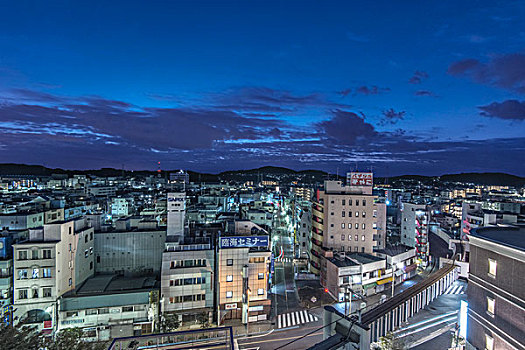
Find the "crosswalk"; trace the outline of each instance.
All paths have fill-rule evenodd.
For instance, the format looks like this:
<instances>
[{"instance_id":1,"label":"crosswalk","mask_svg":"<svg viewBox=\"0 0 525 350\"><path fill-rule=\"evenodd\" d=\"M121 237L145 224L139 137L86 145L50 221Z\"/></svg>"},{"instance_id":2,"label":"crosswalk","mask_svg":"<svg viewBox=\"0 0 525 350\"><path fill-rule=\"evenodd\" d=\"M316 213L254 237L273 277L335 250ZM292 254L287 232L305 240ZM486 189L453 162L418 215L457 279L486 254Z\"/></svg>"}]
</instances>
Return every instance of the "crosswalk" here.
<instances>
[{"instance_id":1,"label":"crosswalk","mask_svg":"<svg viewBox=\"0 0 525 350\"><path fill-rule=\"evenodd\" d=\"M280 262L291 262L294 260L291 258L276 258L275 261Z\"/></svg>"},{"instance_id":2,"label":"crosswalk","mask_svg":"<svg viewBox=\"0 0 525 350\"><path fill-rule=\"evenodd\" d=\"M284 314L277 315L277 328L285 328L307 323L312 322L318 321L318 317L308 313L306 310L301 310L303 311L292 312Z\"/></svg>"},{"instance_id":3,"label":"crosswalk","mask_svg":"<svg viewBox=\"0 0 525 350\"><path fill-rule=\"evenodd\" d=\"M454 284L450 286L443 294L465 294L465 291L464 286L460 285L454 285Z\"/></svg>"}]
</instances>

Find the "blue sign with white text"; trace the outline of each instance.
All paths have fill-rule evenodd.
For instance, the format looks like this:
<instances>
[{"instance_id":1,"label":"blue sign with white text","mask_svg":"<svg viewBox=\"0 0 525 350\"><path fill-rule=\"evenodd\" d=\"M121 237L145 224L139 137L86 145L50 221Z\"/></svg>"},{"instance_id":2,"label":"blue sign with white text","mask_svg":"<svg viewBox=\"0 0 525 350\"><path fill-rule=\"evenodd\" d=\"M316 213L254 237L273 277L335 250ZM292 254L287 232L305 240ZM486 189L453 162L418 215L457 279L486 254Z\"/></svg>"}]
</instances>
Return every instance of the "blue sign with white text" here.
<instances>
[{"instance_id":1,"label":"blue sign with white text","mask_svg":"<svg viewBox=\"0 0 525 350\"><path fill-rule=\"evenodd\" d=\"M232 248L253 247L269 247L269 236L232 236L230 237L220 237L220 248Z\"/></svg>"}]
</instances>

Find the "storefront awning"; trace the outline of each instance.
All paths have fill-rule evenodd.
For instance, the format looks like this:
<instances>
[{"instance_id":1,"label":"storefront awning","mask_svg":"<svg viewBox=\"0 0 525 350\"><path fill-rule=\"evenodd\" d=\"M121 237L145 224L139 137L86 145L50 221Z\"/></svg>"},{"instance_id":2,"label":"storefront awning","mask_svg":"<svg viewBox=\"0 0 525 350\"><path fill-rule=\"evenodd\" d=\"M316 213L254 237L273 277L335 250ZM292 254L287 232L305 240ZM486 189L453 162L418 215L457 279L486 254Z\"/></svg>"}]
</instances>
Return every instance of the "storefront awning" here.
<instances>
[{"instance_id":1,"label":"storefront awning","mask_svg":"<svg viewBox=\"0 0 525 350\"><path fill-rule=\"evenodd\" d=\"M374 282L372 283L361 286L364 287L362 288L366 290L367 289L372 288L376 286L376 283Z\"/></svg>"},{"instance_id":2,"label":"storefront awning","mask_svg":"<svg viewBox=\"0 0 525 350\"><path fill-rule=\"evenodd\" d=\"M392 277L390 277L377 281L377 285L381 285L392 281Z\"/></svg>"}]
</instances>

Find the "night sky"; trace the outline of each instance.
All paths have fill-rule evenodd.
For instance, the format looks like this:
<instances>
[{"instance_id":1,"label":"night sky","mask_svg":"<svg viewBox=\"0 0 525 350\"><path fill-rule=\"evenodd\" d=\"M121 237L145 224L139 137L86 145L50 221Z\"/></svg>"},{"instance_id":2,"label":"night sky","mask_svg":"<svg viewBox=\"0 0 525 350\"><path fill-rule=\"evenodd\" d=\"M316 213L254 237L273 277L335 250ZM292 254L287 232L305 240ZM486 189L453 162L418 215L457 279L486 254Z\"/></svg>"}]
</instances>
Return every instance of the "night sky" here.
<instances>
[{"instance_id":1,"label":"night sky","mask_svg":"<svg viewBox=\"0 0 525 350\"><path fill-rule=\"evenodd\" d=\"M353 169L372 170L381 176L499 171L525 176L525 2L521 1L253 1L110 1L1 1L0 20L0 163L12 162L78 169L109 167L131 169L156 169L158 160L163 168L215 172L271 165L342 172Z\"/></svg>"}]
</instances>

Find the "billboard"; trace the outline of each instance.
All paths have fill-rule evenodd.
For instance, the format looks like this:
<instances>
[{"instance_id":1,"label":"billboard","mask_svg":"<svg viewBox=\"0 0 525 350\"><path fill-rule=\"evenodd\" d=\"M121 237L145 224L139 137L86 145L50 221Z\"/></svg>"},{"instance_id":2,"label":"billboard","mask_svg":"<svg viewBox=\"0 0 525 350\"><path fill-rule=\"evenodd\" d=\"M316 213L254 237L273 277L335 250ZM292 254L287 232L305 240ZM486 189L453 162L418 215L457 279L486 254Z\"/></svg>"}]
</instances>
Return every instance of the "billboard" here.
<instances>
[{"instance_id":1,"label":"billboard","mask_svg":"<svg viewBox=\"0 0 525 350\"><path fill-rule=\"evenodd\" d=\"M228 237L220 237L220 248L233 248L254 247L269 247L269 236L230 236Z\"/></svg>"},{"instance_id":2,"label":"billboard","mask_svg":"<svg viewBox=\"0 0 525 350\"><path fill-rule=\"evenodd\" d=\"M373 186L373 173L351 172L349 178L349 182L348 180L348 176L347 179L348 183L352 186Z\"/></svg>"}]
</instances>

